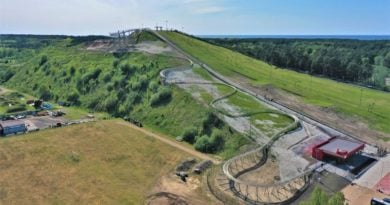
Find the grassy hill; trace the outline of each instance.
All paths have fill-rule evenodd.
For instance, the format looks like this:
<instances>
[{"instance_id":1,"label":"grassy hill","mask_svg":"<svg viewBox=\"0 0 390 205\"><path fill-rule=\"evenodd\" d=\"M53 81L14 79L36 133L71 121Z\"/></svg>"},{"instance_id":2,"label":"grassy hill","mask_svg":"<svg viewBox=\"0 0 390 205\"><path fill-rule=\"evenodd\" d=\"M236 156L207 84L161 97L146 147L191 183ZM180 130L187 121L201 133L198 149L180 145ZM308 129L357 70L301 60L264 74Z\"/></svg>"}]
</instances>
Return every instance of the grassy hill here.
<instances>
[{"instance_id":1,"label":"grassy hill","mask_svg":"<svg viewBox=\"0 0 390 205\"><path fill-rule=\"evenodd\" d=\"M189 155L185 153L129 127L122 125L119 119L86 124L76 125L63 128L47 130L25 135L21 137L11 137L0 140L0 162L2 166L2 174L0 178L0 204L143 204L147 195L155 184L158 178L173 170L176 164Z\"/></svg>"},{"instance_id":2,"label":"grassy hill","mask_svg":"<svg viewBox=\"0 0 390 205\"><path fill-rule=\"evenodd\" d=\"M245 138L230 130L228 126L219 121L208 122L216 116L204 105L192 98L190 94L174 86L163 86L159 84L159 73L162 69L189 64L181 58L174 57L174 53L160 53L156 54L136 51L129 52L111 53L104 50L86 50L88 46L92 44L104 45L94 40L99 39L108 40L102 37L33 36L9 36L0 36L0 85L53 102L68 102L74 106L95 112L99 111L109 113L115 117L129 116L140 121L146 126L173 137L182 135L185 130L190 129L196 130L196 135L210 135L214 132L220 132L224 137L224 141L218 149L211 151L224 157L230 157L239 150L239 147L248 142ZM144 44L158 39L149 33L142 33L134 39L130 39ZM156 44L164 46L163 41ZM109 44L121 43L109 41Z\"/></svg>"},{"instance_id":3,"label":"grassy hill","mask_svg":"<svg viewBox=\"0 0 390 205\"><path fill-rule=\"evenodd\" d=\"M174 32L161 32L165 37L169 39L186 52L190 54L194 57L210 66L218 72L229 77L246 76L255 85L271 85L275 87L289 92L293 94L303 102L325 108L332 108L335 112L355 118L367 123L373 129L386 133L390 133L390 94L365 88L362 88L322 78L312 77L310 75L299 73L293 71L277 68L266 63L243 55L238 53L221 47L215 46L200 40Z\"/></svg>"}]
</instances>

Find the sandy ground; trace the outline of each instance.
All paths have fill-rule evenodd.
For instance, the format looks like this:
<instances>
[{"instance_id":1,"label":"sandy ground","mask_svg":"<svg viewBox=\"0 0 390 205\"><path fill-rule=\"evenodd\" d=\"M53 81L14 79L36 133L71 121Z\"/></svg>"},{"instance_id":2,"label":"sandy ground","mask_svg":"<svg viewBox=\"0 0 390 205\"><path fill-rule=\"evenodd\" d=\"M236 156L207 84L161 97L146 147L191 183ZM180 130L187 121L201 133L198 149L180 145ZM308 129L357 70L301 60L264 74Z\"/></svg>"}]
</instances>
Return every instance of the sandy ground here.
<instances>
[{"instance_id":1,"label":"sandy ground","mask_svg":"<svg viewBox=\"0 0 390 205\"><path fill-rule=\"evenodd\" d=\"M176 56L180 55L170 47L165 45L163 42L157 41L147 41L139 43L135 43L131 41L127 40L97 40L87 45L85 49L91 51L114 52L143 52L151 54L172 54Z\"/></svg>"},{"instance_id":2,"label":"sandy ground","mask_svg":"<svg viewBox=\"0 0 390 205\"><path fill-rule=\"evenodd\" d=\"M180 181L180 178L173 174L168 174L168 175L161 177L153 189L148 197L146 204L151 205L194 205L211 204L210 200L203 194L201 187L201 176L191 176L187 178L187 182Z\"/></svg>"},{"instance_id":3,"label":"sandy ground","mask_svg":"<svg viewBox=\"0 0 390 205\"><path fill-rule=\"evenodd\" d=\"M0 95L5 93L9 91L9 90L5 88L0 86Z\"/></svg>"},{"instance_id":4,"label":"sandy ground","mask_svg":"<svg viewBox=\"0 0 390 205\"><path fill-rule=\"evenodd\" d=\"M257 168L256 170L246 173L238 178L244 181L252 183L256 183L265 185L269 185L274 183L278 181L280 181L276 178L279 177L279 166L277 161L272 159L268 159L266 163L258 169Z\"/></svg>"},{"instance_id":5,"label":"sandy ground","mask_svg":"<svg viewBox=\"0 0 390 205\"><path fill-rule=\"evenodd\" d=\"M173 50L171 47L165 46L162 45L157 42L144 42L142 43L136 44L135 49L138 51L140 51L153 54L157 54L173 52Z\"/></svg>"},{"instance_id":6,"label":"sandy ground","mask_svg":"<svg viewBox=\"0 0 390 205\"><path fill-rule=\"evenodd\" d=\"M363 187L356 185L352 186L350 185L346 187L342 190L342 192L346 198L346 202L351 205L366 205L370 204L370 200L373 198L377 198L382 199L387 197L389 197L385 195L371 189L364 187Z\"/></svg>"}]
</instances>

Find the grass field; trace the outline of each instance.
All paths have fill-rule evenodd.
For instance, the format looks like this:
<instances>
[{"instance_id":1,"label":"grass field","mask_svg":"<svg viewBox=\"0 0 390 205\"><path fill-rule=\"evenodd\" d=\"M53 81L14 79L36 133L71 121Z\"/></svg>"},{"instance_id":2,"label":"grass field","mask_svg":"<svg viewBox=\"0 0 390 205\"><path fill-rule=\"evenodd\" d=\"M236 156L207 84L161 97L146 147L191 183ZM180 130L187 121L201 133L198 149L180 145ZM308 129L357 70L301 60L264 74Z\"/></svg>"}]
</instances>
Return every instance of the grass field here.
<instances>
[{"instance_id":1,"label":"grass field","mask_svg":"<svg viewBox=\"0 0 390 205\"><path fill-rule=\"evenodd\" d=\"M189 155L142 133L126 126L118 124L120 120L110 120L43 131L16 137L4 138L0 140L0 161L2 173L0 177L0 204L143 204L146 196L150 191L158 178L173 169L177 162Z\"/></svg>"},{"instance_id":2,"label":"grass field","mask_svg":"<svg viewBox=\"0 0 390 205\"><path fill-rule=\"evenodd\" d=\"M173 32L160 32L166 37L172 41L182 49L194 57L207 64L223 75L233 77L239 75L248 77L253 84L260 85L270 84L276 87L294 94L304 102L323 107L331 108L336 111L364 121L373 129L387 133L390 133L390 94L365 88L362 88L326 79L316 77L284 69L280 69L265 63L221 47L215 46L199 40Z\"/></svg>"}]
</instances>

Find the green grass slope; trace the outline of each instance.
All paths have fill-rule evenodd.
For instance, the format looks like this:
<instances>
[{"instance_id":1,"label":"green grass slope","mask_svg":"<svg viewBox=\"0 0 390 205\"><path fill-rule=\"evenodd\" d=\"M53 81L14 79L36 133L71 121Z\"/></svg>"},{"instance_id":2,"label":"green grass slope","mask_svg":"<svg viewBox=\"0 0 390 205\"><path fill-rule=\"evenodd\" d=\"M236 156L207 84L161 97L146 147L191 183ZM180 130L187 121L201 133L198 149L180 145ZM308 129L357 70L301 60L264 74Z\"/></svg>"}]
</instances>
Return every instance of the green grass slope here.
<instances>
[{"instance_id":1,"label":"green grass slope","mask_svg":"<svg viewBox=\"0 0 390 205\"><path fill-rule=\"evenodd\" d=\"M283 69L279 69L261 61L246 56L221 47L215 46L199 40L174 32L162 32L160 33L173 42L182 49L194 57L210 66L218 72L226 76L234 77L238 74L245 76L249 76L253 84L263 85L270 84L276 87L297 95L303 102L323 107L331 107L336 111L352 117L359 118L368 123L373 129L387 133L390 133L390 94L382 92L341 83L331 80L309 76L309 75ZM360 100L362 95L362 102Z\"/></svg>"},{"instance_id":2,"label":"green grass slope","mask_svg":"<svg viewBox=\"0 0 390 205\"><path fill-rule=\"evenodd\" d=\"M214 134L223 135L224 139L216 149L206 151L225 157L233 156L242 145L248 143L243 137L232 131L222 122L215 119L215 115L204 105L199 103L183 90L173 86L162 86L159 82L159 73L162 69L187 64L185 60L162 54L153 54L138 52L115 54L99 51L86 50L86 43L90 43L91 41L71 37L53 38L49 36L43 39L32 36L16 37L12 36L0 38L0 50L7 50L6 54L0 56L0 85L14 89L53 102L63 101L72 103L74 106L96 112L106 112L116 117L129 116L140 121L147 126L173 137L182 135L185 130L194 128L197 139L204 135L210 136ZM145 42L157 40L153 35L140 33L137 37L139 42ZM0 111L5 111L5 107L0 107ZM24 45L34 45L29 48ZM7 73L11 73L10 78Z\"/></svg>"}]
</instances>

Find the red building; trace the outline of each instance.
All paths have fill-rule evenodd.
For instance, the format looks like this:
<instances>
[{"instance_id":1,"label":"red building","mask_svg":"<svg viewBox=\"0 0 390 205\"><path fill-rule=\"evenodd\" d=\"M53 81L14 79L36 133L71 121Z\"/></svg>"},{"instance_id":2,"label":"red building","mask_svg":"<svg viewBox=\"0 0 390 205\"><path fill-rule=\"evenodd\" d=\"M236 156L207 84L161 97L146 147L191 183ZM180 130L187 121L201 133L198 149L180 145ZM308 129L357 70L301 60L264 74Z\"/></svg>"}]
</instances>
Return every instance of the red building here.
<instances>
[{"instance_id":1,"label":"red building","mask_svg":"<svg viewBox=\"0 0 390 205\"><path fill-rule=\"evenodd\" d=\"M318 159L318 160L322 160L327 156L333 157L341 160L345 160L347 159L356 153L364 149L364 145L363 143L355 142L349 140L333 137L332 138L313 147L312 153L312 157Z\"/></svg>"}]
</instances>

